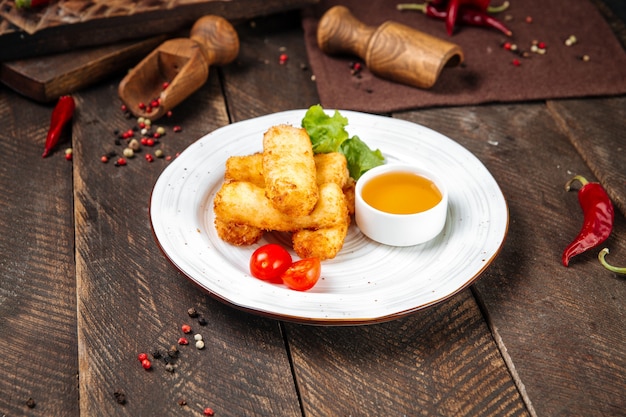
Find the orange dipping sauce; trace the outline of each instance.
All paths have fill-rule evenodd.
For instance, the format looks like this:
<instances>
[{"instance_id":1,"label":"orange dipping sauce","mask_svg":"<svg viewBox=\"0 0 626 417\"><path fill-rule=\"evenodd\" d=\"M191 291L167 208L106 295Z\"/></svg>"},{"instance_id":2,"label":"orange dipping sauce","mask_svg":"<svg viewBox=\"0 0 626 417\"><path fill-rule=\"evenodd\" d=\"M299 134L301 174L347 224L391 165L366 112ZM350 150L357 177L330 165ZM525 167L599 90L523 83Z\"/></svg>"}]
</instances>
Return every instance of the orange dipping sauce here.
<instances>
[{"instance_id":1,"label":"orange dipping sauce","mask_svg":"<svg viewBox=\"0 0 626 417\"><path fill-rule=\"evenodd\" d=\"M437 205L442 199L442 193L432 181L422 176L408 172L388 172L374 177L362 186L362 197L365 202L375 209L392 214L413 214L425 211L430 209Z\"/></svg>"}]
</instances>

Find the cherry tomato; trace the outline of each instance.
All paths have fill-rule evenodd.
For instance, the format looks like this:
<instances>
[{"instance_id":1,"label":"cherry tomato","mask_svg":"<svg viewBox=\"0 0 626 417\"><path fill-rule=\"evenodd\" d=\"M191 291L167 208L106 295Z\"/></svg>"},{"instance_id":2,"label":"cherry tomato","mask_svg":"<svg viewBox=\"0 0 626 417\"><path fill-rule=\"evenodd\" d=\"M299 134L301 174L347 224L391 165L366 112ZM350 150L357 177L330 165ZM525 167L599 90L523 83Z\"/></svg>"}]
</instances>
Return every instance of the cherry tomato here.
<instances>
[{"instance_id":1,"label":"cherry tomato","mask_svg":"<svg viewBox=\"0 0 626 417\"><path fill-rule=\"evenodd\" d=\"M281 275L292 265L292 257L286 249L277 244L266 244L255 250L250 259L250 271L253 276L259 279L275 283L282 283Z\"/></svg>"},{"instance_id":2,"label":"cherry tomato","mask_svg":"<svg viewBox=\"0 0 626 417\"><path fill-rule=\"evenodd\" d=\"M313 287L319 279L321 274L321 262L319 258L307 258L294 262L282 275L283 283L293 290L301 291L305 291Z\"/></svg>"}]
</instances>

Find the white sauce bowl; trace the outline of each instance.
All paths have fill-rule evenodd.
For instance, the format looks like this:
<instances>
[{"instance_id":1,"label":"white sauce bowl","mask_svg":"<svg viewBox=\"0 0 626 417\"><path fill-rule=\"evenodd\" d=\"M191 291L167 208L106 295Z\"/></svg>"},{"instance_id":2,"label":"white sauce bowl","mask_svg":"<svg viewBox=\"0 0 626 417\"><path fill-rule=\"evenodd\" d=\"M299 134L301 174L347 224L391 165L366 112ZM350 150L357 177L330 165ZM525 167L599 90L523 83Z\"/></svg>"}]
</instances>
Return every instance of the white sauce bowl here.
<instances>
[{"instance_id":1,"label":"white sauce bowl","mask_svg":"<svg viewBox=\"0 0 626 417\"><path fill-rule=\"evenodd\" d=\"M383 244L393 246L412 246L426 242L437 236L442 230L445 224L448 206L448 192L444 182L439 176L428 170L411 165L401 164L386 164L371 169L361 176L356 184L355 195L355 221L361 232L371 239ZM434 183L441 193L442 197L440 202L428 210L411 214L393 214L376 209L364 201L362 194L363 186L374 177L394 172L405 172L425 177Z\"/></svg>"}]
</instances>

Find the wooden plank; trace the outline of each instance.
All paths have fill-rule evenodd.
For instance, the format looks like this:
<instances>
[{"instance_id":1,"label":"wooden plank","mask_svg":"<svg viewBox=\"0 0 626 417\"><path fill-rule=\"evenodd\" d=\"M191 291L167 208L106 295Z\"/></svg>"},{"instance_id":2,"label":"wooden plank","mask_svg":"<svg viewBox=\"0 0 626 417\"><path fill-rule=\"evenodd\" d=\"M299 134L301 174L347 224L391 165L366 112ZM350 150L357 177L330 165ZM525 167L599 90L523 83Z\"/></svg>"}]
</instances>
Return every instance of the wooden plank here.
<instances>
[{"instance_id":1,"label":"wooden plank","mask_svg":"<svg viewBox=\"0 0 626 417\"><path fill-rule=\"evenodd\" d=\"M294 12L277 14L263 19L254 20L237 26L241 41L240 53L235 63L225 70L225 91L229 105L229 111L234 121L239 121L275 112L294 109L305 109L319 102L316 89L308 63L308 58L304 49L299 14ZM288 58L285 64L280 63L280 54L286 54Z\"/></svg>"},{"instance_id":2,"label":"wooden plank","mask_svg":"<svg viewBox=\"0 0 626 417\"><path fill-rule=\"evenodd\" d=\"M0 408L2 415L59 416L78 416L78 373L76 333L76 299L74 269L72 183L72 164L65 161L62 150L43 160L41 156L52 108L33 104L0 85L0 118L2 125L0 132L0 190L2 197L0 204L0 225L3 237L0 243L0 347L2 353L2 377L0 381ZM63 142L70 143L70 130L63 132ZM31 397L36 406L31 410L26 403Z\"/></svg>"},{"instance_id":3,"label":"wooden plank","mask_svg":"<svg viewBox=\"0 0 626 417\"><path fill-rule=\"evenodd\" d=\"M113 162L102 164L99 156L113 150L121 151L112 134L113 129L127 130L133 122L122 115L116 93L118 84L111 82L79 94L80 115L75 133L75 176L76 238L81 389L80 394L81 413L91 416L128 415L158 415L162 416L199 415L204 407L212 407L219 416L301 415L280 328L277 322L243 313L214 300L189 281L166 260L152 236L148 214L148 204L153 184L168 161L156 158L151 164L144 159L145 149L125 166L116 167ZM229 122L215 70L210 76L209 82L174 110L174 116L158 122L168 132L159 142L167 155L174 155L205 134ZM206 339L206 349L196 350L193 345L179 347L181 353L173 373L165 372L163 360L154 360L153 371L143 370L136 356L143 351L149 353L155 348L167 349L182 336L181 325L187 322ZM188 307L195 307L208 322L205 327L187 315ZM125 393L126 405L120 405L113 399L116 391ZM175 124L184 127L181 133L171 133ZM182 399L187 405L178 405Z\"/></svg>"},{"instance_id":4,"label":"wooden plank","mask_svg":"<svg viewBox=\"0 0 626 417\"><path fill-rule=\"evenodd\" d=\"M124 42L113 45L80 50L34 58L0 63L0 81L14 90L27 97L44 103L58 99L61 95L70 94L90 85L131 67L166 39L163 35L143 40Z\"/></svg>"},{"instance_id":5,"label":"wooden plank","mask_svg":"<svg viewBox=\"0 0 626 417\"><path fill-rule=\"evenodd\" d=\"M446 302L406 318L372 326L323 328L298 325L287 325L287 335L306 416L355 415L387 415L400 416L433 415L528 416L527 410L470 291L466 290Z\"/></svg>"},{"instance_id":6,"label":"wooden plank","mask_svg":"<svg viewBox=\"0 0 626 417\"><path fill-rule=\"evenodd\" d=\"M0 62L64 52L82 47L102 45L133 39L139 39L162 34L175 33L191 26L199 17L209 14L215 14L234 21L243 20L299 8L316 2L316 0L206 0L173 2L155 1L134 2L130 3L122 2L113 6L107 0L89 3L70 1L54 4L41 12L52 22L41 24L43 15L31 17L33 29L28 31L17 29L13 26L0 23L0 30L5 30L0 35ZM15 19L16 23L23 20L23 14L12 9L13 0L0 0L0 8L5 20ZM24 28L29 26L28 22L22 22ZM2 9L7 4L8 9Z\"/></svg>"},{"instance_id":7,"label":"wooden plank","mask_svg":"<svg viewBox=\"0 0 626 417\"><path fill-rule=\"evenodd\" d=\"M560 264L561 251L576 235L582 223L582 216L575 194L565 192L564 184L576 172L593 179L593 175L543 103L453 108L406 113L400 117L431 127L453 138L472 151L485 163L501 186L509 203L510 221L508 237L501 254L474 287L504 356L508 361L531 410L536 415L575 415L595 416L620 414L626 407L623 393L626 389L626 348L622 342L626 337L626 326L623 300L626 294L623 281L601 267L596 259L597 251L581 255L566 268ZM607 242L615 254L626 252L624 217L618 216L615 233ZM605 116L592 122L598 126L619 124L620 115L610 115L611 105L605 105L594 114Z\"/></svg>"}]
</instances>

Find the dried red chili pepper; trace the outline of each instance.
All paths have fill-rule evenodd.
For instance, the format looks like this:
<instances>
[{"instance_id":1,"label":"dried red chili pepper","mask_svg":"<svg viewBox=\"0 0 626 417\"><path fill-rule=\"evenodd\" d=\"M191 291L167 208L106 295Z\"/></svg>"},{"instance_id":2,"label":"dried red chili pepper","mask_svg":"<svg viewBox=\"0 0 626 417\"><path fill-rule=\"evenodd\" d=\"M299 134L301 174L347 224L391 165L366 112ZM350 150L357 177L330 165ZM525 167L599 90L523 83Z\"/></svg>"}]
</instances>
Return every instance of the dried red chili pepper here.
<instances>
[{"instance_id":1,"label":"dried red chili pepper","mask_svg":"<svg viewBox=\"0 0 626 417\"><path fill-rule=\"evenodd\" d=\"M52 112L51 121L42 156L44 158L49 155L52 150L59 142L63 128L72 118L75 108L75 102L72 96L61 96Z\"/></svg>"},{"instance_id":2,"label":"dried red chili pepper","mask_svg":"<svg viewBox=\"0 0 626 417\"><path fill-rule=\"evenodd\" d=\"M599 245L608 238L613 228L614 214L613 206L608 195L602 186L596 182L590 182L583 177L578 175L567 182L565 187L568 192L573 183L577 181L583 185L578 192L578 199L584 215L584 220L583 225L578 235L565 249L562 256L562 264L567 267L571 258L588 250Z\"/></svg>"},{"instance_id":3,"label":"dried red chili pepper","mask_svg":"<svg viewBox=\"0 0 626 417\"><path fill-rule=\"evenodd\" d=\"M29 8L47 5L48 4L50 3L50 0L15 0L16 7L19 8Z\"/></svg>"},{"instance_id":4,"label":"dried red chili pepper","mask_svg":"<svg viewBox=\"0 0 626 417\"><path fill-rule=\"evenodd\" d=\"M626 275L626 267L617 267L610 264L605 260L605 256L609 253L609 249L607 248L603 248L598 255L598 258L601 264L608 270L618 274L622 274Z\"/></svg>"},{"instance_id":5,"label":"dried red chili pepper","mask_svg":"<svg viewBox=\"0 0 626 417\"><path fill-rule=\"evenodd\" d=\"M502 7L494 8L486 7L485 10L475 7L463 6L453 10L459 15L454 18L455 22L460 19L463 24L481 27L489 27L500 31L508 36L512 36L512 31L497 19L489 15L489 13L496 12L508 7L508 3L505 2ZM441 3L436 3L432 1L428 1L420 4L413 3L396 5L398 10L411 10L420 11L430 17L445 20L448 26L449 16L449 4ZM448 32L451 36L454 27L451 29L447 27Z\"/></svg>"}]
</instances>

